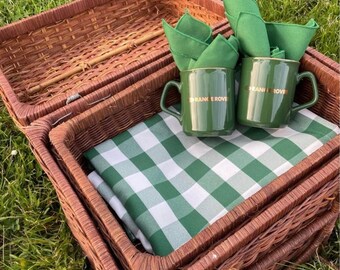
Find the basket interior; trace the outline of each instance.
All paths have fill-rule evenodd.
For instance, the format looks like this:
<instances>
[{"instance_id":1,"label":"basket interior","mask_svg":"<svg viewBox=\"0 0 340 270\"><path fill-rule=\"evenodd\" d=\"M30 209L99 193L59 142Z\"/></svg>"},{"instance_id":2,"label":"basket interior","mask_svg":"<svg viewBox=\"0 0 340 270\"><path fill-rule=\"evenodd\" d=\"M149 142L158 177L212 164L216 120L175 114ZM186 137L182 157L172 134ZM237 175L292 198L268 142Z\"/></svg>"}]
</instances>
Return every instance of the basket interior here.
<instances>
[{"instance_id":1,"label":"basket interior","mask_svg":"<svg viewBox=\"0 0 340 270\"><path fill-rule=\"evenodd\" d=\"M147 83L145 88L137 83L131 88L117 94L114 99L107 100L105 106L98 107L83 114L77 117L76 121L70 121L66 123L63 128L57 127L61 132L65 132L64 137L62 141L70 153L77 162L77 171L82 170L87 175L90 171L87 166L87 162L83 157L83 153L98 144L117 135L122 132L154 115L160 111L159 104L162 88L152 90ZM307 199L304 204L293 209L292 214L288 214L283 219L278 221L274 224L258 238L255 238L250 244L246 246L233 256L227 261L239 261L243 252L248 253L254 251L255 256L257 253L258 243L271 241L271 248L264 250L256 260L248 254L249 260L245 259L245 264L250 264L259 259L264 257L267 251L279 247L282 243L282 235L288 236L293 235L302 229L307 227L316 217L329 209L329 198L333 195L336 188L335 181L326 185L321 191L314 195L316 199L321 201L315 206L308 206L311 199ZM247 218L247 222L267 209L274 203L285 195L284 192L274 200L260 210L253 214L249 213ZM168 100L168 106L179 102L180 98L176 91L171 91ZM234 228L212 246L216 246L229 237L238 229L239 229L245 224L243 223ZM285 228L283 224L288 224L291 217L296 218L296 224L300 226L292 226L292 228ZM277 237L272 241L272 237L279 228L284 228L286 231ZM135 244L137 249L143 252L145 251L139 243ZM306 217L305 222L300 221L301 211ZM69 172L70 179L74 179L75 173ZM81 187L78 187L80 195L84 192ZM297 183L290 188L296 188ZM61 156L61 162L65 158ZM265 240L260 240L262 236ZM171 71L171 67L167 72ZM306 204L306 208L302 207ZM116 217L114 212L112 215Z\"/></svg>"},{"instance_id":2,"label":"basket interior","mask_svg":"<svg viewBox=\"0 0 340 270\"><path fill-rule=\"evenodd\" d=\"M177 22L180 16L188 9L192 15L212 25L220 21L222 17L199 5L195 1L183 0L140 0L134 1L119 0L108 2L67 19L0 43L0 67L11 85L20 102L32 105L44 103L51 100L56 95L85 87L92 82L99 81L107 75L116 71L120 68L131 64L167 46L167 42L163 34L148 39L149 35L162 29L161 22L162 17L172 24ZM42 83L55 78L79 67L81 71L50 85L33 92L32 89ZM88 62L93 59L124 46L129 48L90 67ZM137 46L134 41L146 38L146 41Z\"/></svg>"}]
</instances>

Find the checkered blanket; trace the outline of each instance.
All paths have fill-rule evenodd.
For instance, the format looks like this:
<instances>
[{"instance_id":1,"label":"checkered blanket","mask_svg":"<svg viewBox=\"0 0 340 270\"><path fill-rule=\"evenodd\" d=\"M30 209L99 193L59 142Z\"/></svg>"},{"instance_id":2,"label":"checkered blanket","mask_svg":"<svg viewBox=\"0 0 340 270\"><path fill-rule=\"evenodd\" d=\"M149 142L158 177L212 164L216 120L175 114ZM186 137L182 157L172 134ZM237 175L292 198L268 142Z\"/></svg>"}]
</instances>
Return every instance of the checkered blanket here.
<instances>
[{"instance_id":1,"label":"checkered blanket","mask_svg":"<svg viewBox=\"0 0 340 270\"><path fill-rule=\"evenodd\" d=\"M302 110L287 128L275 130L268 130L239 126L232 135L214 138L201 138L189 137L184 134L180 125L175 118L164 113L160 113L86 152L85 156L95 168L98 174L92 182L136 236L146 245L146 249L163 256L168 254L182 245L208 226L274 179L288 170L332 138L339 132L338 127L330 123L307 110ZM113 205L112 201L119 202L119 207Z\"/></svg>"}]
</instances>

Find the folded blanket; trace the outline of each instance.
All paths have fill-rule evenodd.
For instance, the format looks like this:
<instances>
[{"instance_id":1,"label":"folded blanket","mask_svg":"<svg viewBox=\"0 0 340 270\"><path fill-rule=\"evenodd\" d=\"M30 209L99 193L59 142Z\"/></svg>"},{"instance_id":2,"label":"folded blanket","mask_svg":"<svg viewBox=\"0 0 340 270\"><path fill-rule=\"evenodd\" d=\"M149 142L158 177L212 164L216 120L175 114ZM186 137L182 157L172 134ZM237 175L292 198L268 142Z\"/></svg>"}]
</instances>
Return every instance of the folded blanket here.
<instances>
[{"instance_id":1,"label":"folded blanket","mask_svg":"<svg viewBox=\"0 0 340 270\"><path fill-rule=\"evenodd\" d=\"M152 248L149 242L141 231L136 225L119 199L115 195L112 190L104 181L96 171L92 171L88 176L89 180L98 191L108 204L110 205L117 215L123 222L125 226L125 229L129 231L129 235L133 238L139 239L146 251L153 253Z\"/></svg>"},{"instance_id":2,"label":"folded blanket","mask_svg":"<svg viewBox=\"0 0 340 270\"><path fill-rule=\"evenodd\" d=\"M113 192L103 196L110 203L112 197L116 196L124 210L115 210L119 213L128 213L134 223L142 233L138 233L148 240L155 254L164 256L181 246L202 230L277 177L285 172L316 150L336 135L339 131L337 126L328 122L307 110L301 110L287 128L275 130L266 130L239 126L232 135L214 138L202 138L188 137L182 132L182 128L175 118L162 112L133 127L117 136L98 145L84 154L95 168L97 172ZM130 229L135 232L135 228Z\"/></svg>"}]
</instances>

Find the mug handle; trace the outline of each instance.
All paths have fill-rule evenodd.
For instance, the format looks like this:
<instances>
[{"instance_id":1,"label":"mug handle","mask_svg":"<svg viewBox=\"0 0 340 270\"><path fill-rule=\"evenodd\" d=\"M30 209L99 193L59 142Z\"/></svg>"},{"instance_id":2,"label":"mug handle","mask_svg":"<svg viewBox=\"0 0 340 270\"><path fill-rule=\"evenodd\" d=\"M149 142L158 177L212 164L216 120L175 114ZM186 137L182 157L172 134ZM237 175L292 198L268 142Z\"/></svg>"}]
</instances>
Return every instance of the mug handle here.
<instances>
[{"instance_id":1,"label":"mug handle","mask_svg":"<svg viewBox=\"0 0 340 270\"><path fill-rule=\"evenodd\" d=\"M312 106L317 102L319 97L318 92L318 88L317 84L316 79L313 73L306 71L308 72L304 72L297 75L297 83L298 83L304 78L308 78L312 82L313 94L313 99L310 101L306 103L292 108L292 113L294 114L302 109L308 108Z\"/></svg>"},{"instance_id":2,"label":"mug handle","mask_svg":"<svg viewBox=\"0 0 340 270\"><path fill-rule=\"evenodd\" d=\"M161 109L165 112L177 118L180 123L182 122L182 119L181 114L175 111L173 111L167 108L165 104L166 98L168 94L168 91L173 87L177 88L180 94L181 93L180 89L181 85L179 82L175 81L169 81L165 86L161 97L160 104Z\"/></svg>"}]
</instances>

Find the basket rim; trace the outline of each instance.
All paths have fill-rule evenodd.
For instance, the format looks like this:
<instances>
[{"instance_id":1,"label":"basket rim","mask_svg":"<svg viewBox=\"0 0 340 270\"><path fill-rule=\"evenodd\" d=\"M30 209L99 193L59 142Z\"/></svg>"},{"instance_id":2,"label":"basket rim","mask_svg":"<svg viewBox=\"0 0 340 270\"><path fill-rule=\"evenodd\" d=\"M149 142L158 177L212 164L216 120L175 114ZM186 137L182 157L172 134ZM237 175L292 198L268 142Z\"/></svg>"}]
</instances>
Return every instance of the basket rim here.
<instances>
[{"instance_id":1,"label":"basket rim","mask_svg":"<svg viewBox=\"0 0 340 270\"><path fill-rule=\"evenodd\" d=\"M17 36L26 34L30 32L38 29L45 26L49 26L59 21L69 18L70 16L74 16L95 7L95 6L104 4L112 0L94 0L90 1L82 0L73 0L73 1L42 12L19 20L5 25L0 28L0 43L5 41L9 39L16 38Z\"/></svg>"},{"instance_id":2,"label":"basket rim","mask_svg":"<svg viewBox=\"0 0 340 270\"><path fill-rule=\"evenodd\" d=\"M320 216L307 227L300 231L268 254L256 262L248 269L267 269L271 266L275 264L283 264L288 261L296 263L295 265L304 263L309 259L323 241L327 239L331 234L338 216L336 212L329 212ZM287 252L290 257L291 255L291 250L295 250L291 258L287 258ZM307 248L303 246L307 243ZM293 258L293 261L290 259Z\"/></svg>"},{"instance_id":3,"label":"basket rim","mask_svg":"<svg viewBox=\"0 0 340 270\"><path fill-rule=\"evenodd\" d=\"M337 73L340 73L340 64L321 53L314 48L312 47L308 47L306 51L307 54L316 59L323 64L332 70L333 70Z\"/></svg>"}]
</instances>

